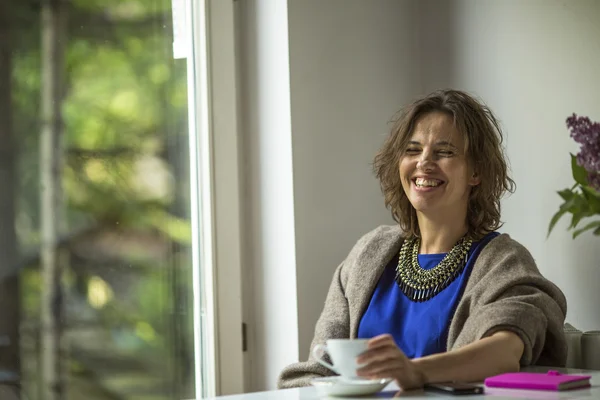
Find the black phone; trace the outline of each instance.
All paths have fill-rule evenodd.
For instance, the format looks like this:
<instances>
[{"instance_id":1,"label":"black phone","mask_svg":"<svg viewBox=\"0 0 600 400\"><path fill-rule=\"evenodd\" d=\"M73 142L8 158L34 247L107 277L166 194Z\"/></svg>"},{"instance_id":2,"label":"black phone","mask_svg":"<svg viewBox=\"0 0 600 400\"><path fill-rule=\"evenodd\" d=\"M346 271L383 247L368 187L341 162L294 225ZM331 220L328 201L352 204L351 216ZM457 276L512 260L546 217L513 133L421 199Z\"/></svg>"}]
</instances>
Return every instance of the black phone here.
<instances>
[{"instance_id":1,"label":"black phone","mask_svg":"<svg viewBox=\"0 0 600 400\"><path fill-rule=\"evenodd\" d=\"M457 382L446 382L442 383L429 384L425 385L425 390L430 390L432 391L446 393L454 395L465 395L480 394L484 394L484 389L481 385Z\"/></svg>"}]
</instances>

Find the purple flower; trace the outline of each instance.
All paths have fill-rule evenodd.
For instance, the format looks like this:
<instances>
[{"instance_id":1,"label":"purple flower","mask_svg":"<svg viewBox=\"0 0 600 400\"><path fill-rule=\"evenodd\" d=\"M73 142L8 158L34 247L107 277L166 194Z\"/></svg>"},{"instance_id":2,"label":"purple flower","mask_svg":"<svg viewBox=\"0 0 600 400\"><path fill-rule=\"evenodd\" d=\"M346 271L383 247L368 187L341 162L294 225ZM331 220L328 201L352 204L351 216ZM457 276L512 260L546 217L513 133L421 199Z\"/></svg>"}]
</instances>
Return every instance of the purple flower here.
<instances>
[{"instance_id":1,"label":"purple flower","mask_svg":"<svg viewBox=\"0 0 600 400\"><path fill-rule=\"evenodd\" d=\"M600 173L595 173L593 172L588 174L588 181L590 185L591 186L595 189L599 191L600 191Z\"/></svg>"},{"instance_id":2,"label":"purple flower","mask_svg":"<svg viewBox=\"0 0 600 400\"><path fill-rule=\"evenodd\" d=\"M566 124L570 131L570 135L577 143L581 144L580 151L577 155L577 163L588 171L588 177L590 185L600 191L600 123L591 121L588 117L578 116L575 113L566 119Z\"/></svg>"}]
</instances>

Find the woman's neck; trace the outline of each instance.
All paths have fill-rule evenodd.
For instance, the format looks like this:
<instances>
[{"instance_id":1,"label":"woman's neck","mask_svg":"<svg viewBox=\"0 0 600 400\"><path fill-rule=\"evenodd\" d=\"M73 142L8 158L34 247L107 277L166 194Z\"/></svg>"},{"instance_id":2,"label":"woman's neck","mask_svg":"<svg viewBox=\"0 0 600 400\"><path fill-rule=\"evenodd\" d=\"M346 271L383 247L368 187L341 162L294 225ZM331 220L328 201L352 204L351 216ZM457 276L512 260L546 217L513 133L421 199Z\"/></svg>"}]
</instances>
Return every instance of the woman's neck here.
<instances>
[{"instance_id":1,"label":"woman's neck","mask_svg":"<svg viewBox=\"0 0 600 400\"><path fill-rule=\"evenodd\" d=\"M468 231L468 226L465 218L452 218L452 221L447 221L433 220L421 214L417 214L418 219L421 243L419 253L424 254L448 253L452 248Z\"/></svg>"}]
</instances>

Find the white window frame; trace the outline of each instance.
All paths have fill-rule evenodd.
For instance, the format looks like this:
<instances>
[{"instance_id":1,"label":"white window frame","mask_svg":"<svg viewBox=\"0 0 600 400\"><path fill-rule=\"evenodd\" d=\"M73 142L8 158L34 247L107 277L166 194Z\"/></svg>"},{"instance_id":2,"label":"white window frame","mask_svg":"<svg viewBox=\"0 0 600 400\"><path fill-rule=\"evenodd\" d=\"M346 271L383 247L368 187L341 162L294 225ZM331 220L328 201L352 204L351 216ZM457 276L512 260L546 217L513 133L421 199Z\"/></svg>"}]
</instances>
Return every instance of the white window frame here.
<instances>
[{"instance_id":1,"label":"white window frame","mask_svg":"<svg viewBox=\"0 0 600 400\"><path fill-rule=\"evenodd\" d=\"M236 66L235 19L233 0L186 0L191 36L188 56L188 99L190 115L190 162L192 182L192 237L194 241L194 332L196 397L244 393L244 357L242 347L242 289L241 266L240 155L238 139L238 94ZM206 312L202 312L202 301Z\"/></svg>"}]
</instances>

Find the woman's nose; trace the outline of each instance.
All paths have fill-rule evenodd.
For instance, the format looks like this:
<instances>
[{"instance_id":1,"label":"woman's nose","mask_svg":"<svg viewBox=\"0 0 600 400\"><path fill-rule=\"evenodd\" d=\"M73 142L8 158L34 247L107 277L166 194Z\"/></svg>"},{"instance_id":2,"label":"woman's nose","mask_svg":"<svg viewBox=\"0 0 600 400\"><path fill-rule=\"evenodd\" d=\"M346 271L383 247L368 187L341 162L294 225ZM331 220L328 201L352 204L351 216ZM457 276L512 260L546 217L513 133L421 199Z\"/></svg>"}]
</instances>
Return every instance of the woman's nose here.
<instances>
[{"instance_id":1,"label":"woman's nose","mask_svg":"<svg viewBox=\"0 0 600 400\"><path fill-rule=\"evenodd\" d=\"M422 152L420 157L417 163L417 169L418 169L425 171L429 171L433 169L434 168L434 164L429 152Z\"/></svg>"}]
</instances>

